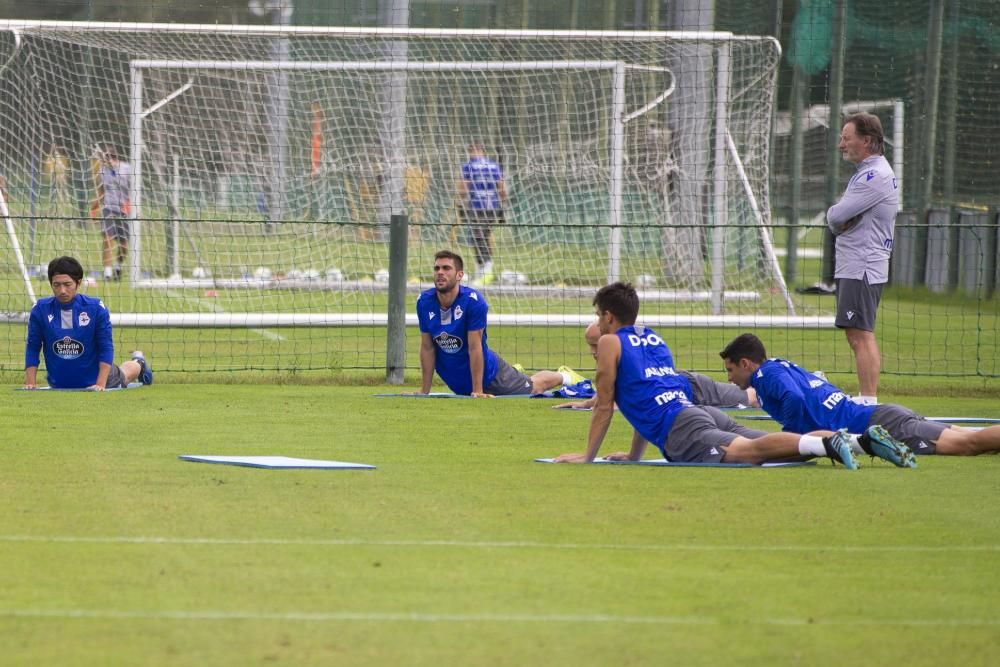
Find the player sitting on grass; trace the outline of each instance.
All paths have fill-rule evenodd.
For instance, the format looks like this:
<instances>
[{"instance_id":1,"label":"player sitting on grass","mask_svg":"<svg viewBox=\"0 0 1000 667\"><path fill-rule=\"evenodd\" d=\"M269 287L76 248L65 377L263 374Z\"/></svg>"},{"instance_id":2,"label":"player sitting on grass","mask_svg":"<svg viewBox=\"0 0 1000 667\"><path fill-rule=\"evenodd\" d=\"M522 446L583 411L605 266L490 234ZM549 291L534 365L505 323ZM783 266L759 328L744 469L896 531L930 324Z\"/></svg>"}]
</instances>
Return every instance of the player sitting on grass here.
<instances>
[{"instance_id":1,"label":"player sitting on grass","mask_svg":"<svg viewBox=\"0 0 1000 667\"><path fill-rule=\"evenodd\" d=\"M581 463L594 461L608 430L615 403L634 429L631 450L606 456L611 460L640 460L649 442L653 443L670 462L718 462L755 464L806 457L829 457L851 470L859 467L845 432L820 431L810 435L756 431L737 424L718 408L693 405L690 383L674 369L672 356L664 340L649 328L635 325L639 307L638 296L631 285L618 282L600 288L594 300L601 336L598 343L597 376L597 402L592 413L586 452L560 455L555 461ZM904 445L896 443L899 451L908 451Z\"/></svg>"},{"instance_id":2,"label":"player sitting on grass","mask_svg":"<svg viewBox=\"0 0 1000 667\"><path fill-rule=\"evenodd\" d=\"M721 408L758 407L755 391L751 388L743 390L730 383L717 382L705 375L678 369L678 373L689 380L692 390L692 401L697 405L704 405ZM585 329L585 338L593 358L597 360L597 345L601 335L597 322L593 322ZM582 401L569 402L553 406L554 409L572 409L583 410L592 409L597 400L595 396Z\"/></svg>"},{"instance_id":3,"label":"player sitting on grass","mask_svg":"<svg viewBox=\"0 0 1000 667\"><path fill-rule=\"evenodd\" d=\"M816 429L846 429L851 432L870 435L873 447L877 438L871 434L883 430L894 439L906 443L914 454L965 455L970 456L1000 450L1000 425L978 431L929 421L911 410L896 404L862 405L853 401L840 389L791 362L780 359L769 359L762 341L753 334L744 333L732 341L721 353L730 380L741 387L752 386L757 392L762 408L787 430ZM862 435L854 446L857 454L859 447L869 454L868 441Z\"/></svg>"},{"instance_id":4,"label":"player sitting on grass","mask_svg":"<svg viewBox=\"0 0 1000 667\"><path fill-rule=\"evenodd\" d=\"M44 351L49 387L61 389L75 389L88 388L95 391L126 387L138 378L144 384L152 384L153 372L141 352L134 352L132 360L126 361L120 366L115 365L111 323L108 311L100 300L77 292L83 278L83 267L74 257L63 256L52 260L48 266L48 277L54 296L39 299L32 309L29 318L25 357L25 389L37 389L37 373L40 360L39 349Z\"/></svg>"},{"instance_id":5,"label":"player sitting on grass","mask_svg":"<svg viewBox=\"0 0 1000 667\"><path fill-rule=\"evenodd\" d=\"M565 367L557 371L540 371L529 377L515 369L487 346L487 328L488 304L481 293L461 283L464 274L462 257L445 249L435 254L434 287L423 292L417 300L417 312L421 338L420 359L422 374L421 394L429 394L435 371L455 394L488 397L499 395L537 394L565 384L576 384L585 378Z\"/></svg>"}]
</instances>

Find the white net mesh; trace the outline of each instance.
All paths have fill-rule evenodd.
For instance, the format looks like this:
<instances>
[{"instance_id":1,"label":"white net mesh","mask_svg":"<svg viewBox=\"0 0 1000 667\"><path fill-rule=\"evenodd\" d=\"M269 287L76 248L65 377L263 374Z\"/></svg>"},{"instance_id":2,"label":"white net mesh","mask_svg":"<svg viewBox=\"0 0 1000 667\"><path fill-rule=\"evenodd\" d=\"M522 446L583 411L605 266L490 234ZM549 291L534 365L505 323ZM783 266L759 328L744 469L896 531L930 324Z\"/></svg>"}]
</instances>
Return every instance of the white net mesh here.
<instances>
[{"instance_id":1,"label":"white net mesh","mask_svg":"<svg viewBox=\"0 0 1000 667\"><path fill-rule=\"evenodd\" d=\"M0 74L7 95L0 102L0 141L15 225L30 264L41 264L57 254L77 254L88 268L100 266L99 246L85 225L95 198L92 158L96 147L113 146L134 169L131 278L116 304L117 312L203 313L206 326L225 313L383 311L389 215L406 211L411 222L408 277L426 280L432 255L440 247L458 248L473 271L474 231L462 221L458 180L468 143L479 140L503 170L509 197L492 237L496 298L490 300L495 313L589 314L592 288L619 277L670 297L714 294L717 313L725 292L750 298L729 309L785 313L784 305L758 293L775 284L759 226L769 224L768 149L778 50L772 39L660 34L385 32L311 29L251 32L248 28L77 25L27 27L3 37L12 60ZM227 290L224 306L204 304L204 288ZM27 310L26 297L12 296L10 310ZM709 305L693 305L687 312L709 312Z\"/></svg>"}]
</instances>

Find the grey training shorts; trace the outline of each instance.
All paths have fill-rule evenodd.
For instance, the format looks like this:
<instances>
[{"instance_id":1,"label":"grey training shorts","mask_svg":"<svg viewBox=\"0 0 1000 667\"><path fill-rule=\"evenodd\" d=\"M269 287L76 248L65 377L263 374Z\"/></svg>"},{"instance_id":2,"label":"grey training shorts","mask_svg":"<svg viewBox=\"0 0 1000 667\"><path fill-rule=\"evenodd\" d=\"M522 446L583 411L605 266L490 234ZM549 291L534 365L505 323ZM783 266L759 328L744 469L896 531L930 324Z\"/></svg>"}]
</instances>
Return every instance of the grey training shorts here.
<instances>
[{"instance_id":1,"label":"grey training shorts","mask_svg":"<svg viewBox=\"0 0 1000 667\"><path fill-rule=\"evenodd\" d=\"M494 395L516 395L532 393L532 381L528 376L516 370L501 357L497 355L498 366L496 376L489 386L483 389L486 393Z\"/></svg>"},{"instance_id":2,"label":"grey training shorts","mask_svg":"<svg viewBox=\"0 0 1000 667\"><path fill-rule=\"evenodd\" d=\"M892 437L906 444L916 455L928 455L937 453L935 442L945 430L950 427L946 424L930 421L906 407L892 403L878 405L872 415L869 425L877 424L882 426Z\"/></svg>"},{"instance_id":3,"label":"grey training shorts","mask_svg":"<svg viewBox=\"0 0 1000 667\"><path fill-rule=\"evenodd\" d=\"M679 374L688 379L692 386L694 403L704 406L709 406L721 408L734 408L741 405L748 406L749 400L746 391L731 383L718 382L707 376L701 374L680 370Z\"/></svg>"},{"instance_id":4,"label":"grey training shorts","mask_svg":"<svg viewBox=\"0 0 1000 667\"><path fill-rule=\"evenodd\" d=\"M738 424L727 415L717 408L706 406L692 406L682 410L675 420L668 434L664 448L669 460L677 462L720 462L725 453L722 447L731 443L735 438L740 436L753 439L766 435L766 431L754 430Z\"/></svg>"},{"instance_id":5,"label":"grey training shorts","mask_svg":"<svg viewBox=\"0 0 1000 667\"><path fill-rule=\"evenodd\" d=\"M837 280L835 325L839 328L852 328L874 332L878 307L885 283L872 285L868 283L867 276L859 280L843 278Z\"/></svg>"},{"instance_id":6,"label":"grey training shorts","mask_svg":"<svg viewBox=\"0 0 1000 667\"><path fill-rule=\"evenodd\" d=\"M102 233L107 237L121 241L128 242L130 235L130 220L123 216L104 211L102 219Z\"/></svg>"},{"instance_id":7,"label":"grey training shorts","mask_svg":"<svg viewBox=\"0 0 1000 667\"><path fill-rule=\"evenodd\" d=\"M122 388L127 386L124 375L120 367L115 364L111 364L111 366L106 384L104 389L109 389Z\"/></svg>"}]
</instances>

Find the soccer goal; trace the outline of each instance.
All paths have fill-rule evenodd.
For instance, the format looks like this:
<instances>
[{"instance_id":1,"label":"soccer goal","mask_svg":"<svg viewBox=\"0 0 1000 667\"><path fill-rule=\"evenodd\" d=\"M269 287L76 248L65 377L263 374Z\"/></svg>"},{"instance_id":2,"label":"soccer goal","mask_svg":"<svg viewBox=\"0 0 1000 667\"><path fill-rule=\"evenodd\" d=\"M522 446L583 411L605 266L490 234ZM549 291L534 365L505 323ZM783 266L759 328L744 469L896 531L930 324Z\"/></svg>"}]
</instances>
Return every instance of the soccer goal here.
<instances>
[{"instance_id":1,"label":"soccer goal","mask_svg":"<svg viewBox=\"0 0 1000 667\"><path fill-rule=\"evenodd\" d=\"M92 155L112 144L132 167L130 247L126 267L129 300L114 309L132 326L239 327L260 319L260 326L352 326L382 315L389 271L405 271L411 293L427 286L432 254L442 247L456 248L472 261L475 240L461 212L458 177L469 143L478 141L502 168L509 198L492 235L496 282L487 286L494 314L519 322L560 326L588 321L593 290L610 280L630 280L642 288L649 315L674 323L747 321L814 327L816 318L796 318L771 245L768 164L771 118L780 49L775 39L719 33L428 30L38 22L8 22L3 31L5 89L0 134L5 172L19 194L31 192L34 166L56 145L69 157L73 197L43 218L31 213L31 196L12 197L12 217L20 234L32 231L28 265L42 264L55 250L78 253L90 268L101 262L78 221L95 209ZM388 266L389 216L403 213L409 218L408 266ZM224 296L206 305L208 291Z\"/></svg>"}]
</instances>

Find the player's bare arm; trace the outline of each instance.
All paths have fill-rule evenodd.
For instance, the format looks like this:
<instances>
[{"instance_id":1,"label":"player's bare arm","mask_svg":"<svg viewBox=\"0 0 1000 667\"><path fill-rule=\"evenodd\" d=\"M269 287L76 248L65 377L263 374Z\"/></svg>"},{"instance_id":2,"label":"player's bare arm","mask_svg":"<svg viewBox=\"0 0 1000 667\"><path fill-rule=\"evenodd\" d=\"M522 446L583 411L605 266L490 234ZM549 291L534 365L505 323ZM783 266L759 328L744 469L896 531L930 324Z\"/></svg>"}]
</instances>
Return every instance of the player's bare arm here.
<instances>
[{"instance_id":1,"label":"player's bare arm","mask_svg":"<svg viewBox=\"0 0 1000 667\"><path fill-rule=\"evenodd\" d=\"M556 462L589 463L595 459L606 435L614 413L615 397L615 384L621 351L621 342L615 334L605 334L598 343L598 352L596 378L596 403L593 408L588 437L587 450L585 454L565 454L555 458Z\"/></svg>"},{"instance_id":2,"label":"player's bare arm","mask_svg":"<svg viewBox=\"0 0 1000 667\"><path fill-rule=\"evenodd\" d=\"M421 337L420 355L421 375L422 375L420 391L413 393L426 394L430 393L433 379L436 353L433 341L430 334L422 332Z\"/></svg>"},{"instance_id":3,"label":"player's bare arm","mask_svg":"<svg viewBox=\"0 0 1000 667\"><path fill-rule=\"evenodd\" d=\"M37 389L37 374L38 366L33 366L25 369L25 376L24 389Z\"/></svg>"},{"instance_id":4,"label":"player's bare arm","mask_svg":"<svg viewBox=\"0 0 1000 667\"><path fill-rule=\"evenodd\" d=\"M605 456L605 459L613 461L640 461L642 458L648 445L648 441L640 435L638 431L633 431L633 436L631 448L629 452L616 452Z\"/></svg>"},{"instance_id":5,"label":"player's bare arm","mask_svg":"<svg viewBox=\"0 0 1000 667\"><path fill-rule=\"evenodd\" d=\"M482 330L469 330L467 343L469 351L470 370L472 385L472 389L471 396L478 398L491 398L494 396L486 393L482 385L484 373L485 361L483 356L482 343Z\"/></svg>"}]
</instances>

